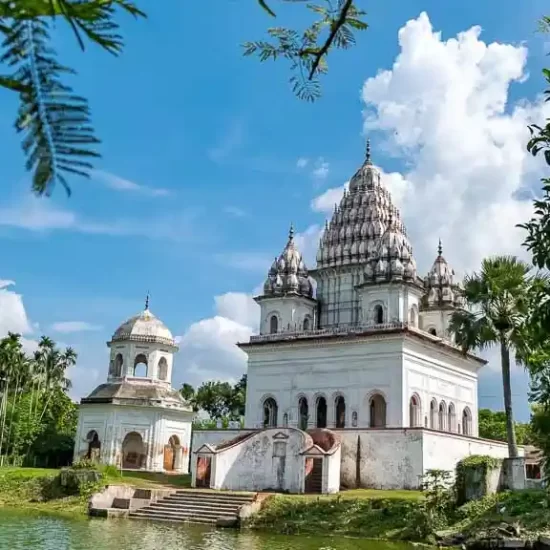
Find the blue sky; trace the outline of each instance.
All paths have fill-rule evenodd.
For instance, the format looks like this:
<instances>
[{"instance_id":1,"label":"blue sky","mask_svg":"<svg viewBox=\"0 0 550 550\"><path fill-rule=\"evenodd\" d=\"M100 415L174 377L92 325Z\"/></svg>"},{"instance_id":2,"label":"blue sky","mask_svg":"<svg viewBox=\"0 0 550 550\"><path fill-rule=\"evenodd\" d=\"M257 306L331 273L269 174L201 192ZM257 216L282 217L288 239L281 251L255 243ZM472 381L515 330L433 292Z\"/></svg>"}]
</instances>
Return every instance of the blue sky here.
<instances>
[{"instance_id":1,"label":"blue sky","mask_svg":"<svg viewBox=\"0 0 550 550\"><path fill-rule=\"evenodd\" d=\"M217 300L229 293L249 294L261 283L271 258L282 249L291 219L302 234L307 255L315 252L316 226L324 222L323 207L312 208L312 202L330 189L337 191L362 161L365 130L363 113L369 101L360 93L365 81L383 69L391 70L399 51L398 30L425 11L444 42L477 24L483 28L479 41L527 47L526 80L506 86L506 114L524 100L533 102L544 86L539 73L546 61L544 39L535 33L537 18L544 14L543 0L519 4L510 0L451 3L389 0L368 5L369 30L359 36L355 49L329 56L330 74L323 81L323 98L311 105L294 98L287 83L290 74L285 62L264 64L241 56L240 42L262 37L265 28L273 23L253 2L205 0L199 3L167 1L143 4L150 17L144 21L125 20L126 52L118 59L92 48L81 54L67 33L60 29L58 45L63 61L79 70L73 86L90 101L103 156L91 181L73 180L71 199L58 187L50 199L33 199L14 127L16 99L6 94L0 105L0 135L3 145L3 193L0 202L0 234L3 260L0 278L16 282L8 291L20 293L31 328L27 336L30 340L45 332L78 350L81 362L73 374L74 397L80 397L103 379L108 364L105 343L119 323L142 308L146 292L151 292L151 309L186 343L200 320L222 318L232 322L216 325L228 339L253 327L254 309L239 309L245 301ZM391 143L393 126L380 115L370 127L376 162L388 173L412 174L411 180L428 170L406 143ZM188 344L196 359L191 366L181 350L177 380L200 381L201 368L224 376L224 355L208 355L208 340ZM489 369L479 389L482 405L500 405L499 371ZM279 25L299 26L306 21L302 5L279 6ZM522 418L527 416L525 377L518 371L515 393ZM449 261L457 257L457 271L475 264L463 260L470 249L456 251L445 248ZM234 378L243 360L233 356L227 375ZM71 332L53 330L56 323L78 322ZM404 201L403 214L407 226L415 226L415 217L408 216ZM421 254L420 270L429 269L429 256ZM537 179L531 174L528 182L522 180L521 187L535 187ZM381 107L371 92L370 113ZM504 239L494 234L496 251ZM452 238L452 223L442 232ZM419 251L429 242L420 238Z\"/></svg>"}]
</instances>

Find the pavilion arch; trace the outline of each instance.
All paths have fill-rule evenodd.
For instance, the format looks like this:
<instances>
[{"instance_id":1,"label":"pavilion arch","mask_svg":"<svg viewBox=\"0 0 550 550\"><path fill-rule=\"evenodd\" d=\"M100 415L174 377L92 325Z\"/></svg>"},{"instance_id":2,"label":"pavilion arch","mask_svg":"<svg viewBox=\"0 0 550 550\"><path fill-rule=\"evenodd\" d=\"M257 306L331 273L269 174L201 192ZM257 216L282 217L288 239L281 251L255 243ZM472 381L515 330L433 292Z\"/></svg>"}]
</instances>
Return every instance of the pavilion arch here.
<instances>
[{"instance_id":1,"label":"pavilion arch","mask_svg":"<svg viewBox=\"0 0 550 550\"><path fill-rule=\"evenodd\" d=\"M306 315L304 318L303 323L303 327L302 325L303 331L305 331L312 330L313 328L312 321L310 316Z\"/></svg>"},{"instance_id":2,"label":"pavilion arch","mask_svg":"<svg viewBox=\"0 0 550 550\"><path fill-rule=\"evenodd\" d=\"M167 471L172 471L176 469L177 461L181 446L179 437L176 435L172 435L169 439L168 444L164 448L164 455L163 459L164 465L164 469Z\"/></svg>"},{"instance_id":3,"label":"pavilion arch","mask_svg":"<svg viewBox=\"0 0 550 550\"><path fill-rule=\"evenodd\" d=\"M147 358L145 354L140 353L135 357L133 371L133 376L138 377L148 377L148 362Z\"/></svg>"},{"instance_id":4,"label":"pavilion arch","mask_svg":"<svg viewBox=\"0 0 550 550\"><path fill-rule=\"evenodd\" d=\"M379 304L375 304L373 308L373 315L374 323L377 324L383 324L384 322L384 310L383 305Z\"/></svg>"},{"instance_id":5,"label":"pavilion arch","mask_svg":"<svg viewBox=\"0 0 550 550\"><path fill-rule=\"evenodd\" d=\"M101 448L101 444L97 430L90 430L86 436L86 440L88 444L86 455L86 458L90 460L98 459L100 454Z\"/></svg>"},{"instance_id":6,"label":"pavilion arch","mask_svg":"<svg viewBox=\"0 0 550 550\"><path fill-rule=\"evenodd\" d=\"M278 311L273 310L267 314L266 318L267 324L267 329L269 334L275 334L282 331L282 325L281 318Z\"/></svg>"},{"instance_id":7,"label":"pavilion arch","mask_svg":"<svg viewBox=\"0 0 550 550\"><path fill-rule=\"evenodd\" d=\"M270 428L277 427L278 423L278 405L276 400L274 396L269 395L262 398L262 424L264 428Z\"/></svg>"},{"instance_id":8,"label":"pavilion arch","mask_svg":"<svg viewBox=\"0 0 550 550\"><path fill-rule=\"evenodd\" d=\"M307 396L302 394L298 396L298 428L303 431L307 430L309 422L309 405L308 401Z\"/></svg>"},{"instance_id":9,"label":"pavilion arch","mask_svg":"<svg viewBox=\"0 0 550 550\"><path fill-rule=\"evenodd\" d=\"M409 312L409 324L413 327L418 327L418 308L416 304L413 304L410 309Z\"/></svg>"},{"instance_id":10,"label":"pavilion arch","mask_svg":"<svg viewBox=\"0 0 550 550\"><path fill-rule=\"evenodd\" d=\"M442 400L439 404L438 411L438 430L441 431L446 431L447 421L447 407L446 402Z\"/></svg>"},{"instance_id":11,"label":"pavilion arch","mask_svg":"<svg viewBox=\"0 0 550 550\"><path fill-rule=\"evenodd\" d=\"M336 394L333 398L334 412L334 424L336 428L345 428L346 424L346 404L344 395L340 394Z\"/></svg>"},{"instance_id":12,"label":"pavilion arch","mask_svg":"<svg viewBox=\"0 0 550 550\"><path fill-rule=\"evenodd\" d=\"M387 421L387 402L383 393L377 390L371 392L368 396L369 426L372 428L381 428L386 427Z\"/></svg>"},{"instance_id":13,"label":"pavilion arch","mask_svg":"<svg viewBox=\"0 0 550 550\"><path fill-rule=\"evenodd\" d=\"M327 415L328 411L326 395L320 394L315 397L315 414L316 424L315 424L317 428L327 428Z\"/></svg>"},{"instance_id":14,"label":"pavilion arch","mask_svg":"<svg viewBox=\"0 0 550 550\"><path fill-rule=\"evenodd\" d=\"M434 397L430 403L430 429L436 430L437 429L438 421L438 406L437 401Z\"/></svg>"},{"instance_id":15,"label":"pavilion arch","mask_svg":"<svg viewBox=\"0 0 550 550\"><path fill-rule=\"evenodd\" d=\"M434 336L437 336L437 332L436 328L432 326L433 327L429 327L427 330L428 333Z\"/></svg>"},{"instance_id":16,"label":"pavilion arch","mask_svg":"<svg viewBox=\"0 0 550 550\"><path fill-rule=\"evenodd\" d=\"M145 467L146 457L146 449L141 434L135 431L127 434L122 443L122 469L140 469Z\"/></svg>"},{"instance_id":17,"label":"pavilion arch","mask_svg":"<svg viewBox=\"0 0 550 550\"><path fill-rule=\"evenodd\" d=\"M409 415L410 427L422 427L422 413L421 400L418 394L414 393L410 398L409 407Z\"/></svg>"},{"instance_id":18,"label":"pavilion arch","mask_svg":"<svg viewBox=\"0 0 550 550\"><path fill-rule=\"evenodd\" d=\"M457 431L456 424L456 413L455 406L453 402L450 402L448 408L448 417L447 428L449 432L455 432Z\"/></svg>"},{"instance_id":19,"label":"pavilion arch","mask_svg":"<svg viewBox=\"0 0 550 550\"><path fill-rule=\"evenodd\" d=\"M158 363L157 372L157 378L162 381L166 381L168 377L168 363L165 357L161 357Z\"/></svg>"},{"instance_id":20,"label":"pavilion arch","mask_svg":"<svg viewBox=\"0 0 550 550\"><path fill-rule=\"evenodd\" d=\"M472 414L468 406L463 409L462 418L462 433L465 435L472 435Z\"/></svg>"},{"instance_id":21,"label":"pavilion arch","mask_svg":"<svg viewBox=\"0 0 550 550\"><path fill-rule=\"evenodd\" d=\"M122 375L123 363L124 363L122 354L118 353L115 357L114 361L113 376L117 377L121 377Z\"/></svg>"}]
</instances>

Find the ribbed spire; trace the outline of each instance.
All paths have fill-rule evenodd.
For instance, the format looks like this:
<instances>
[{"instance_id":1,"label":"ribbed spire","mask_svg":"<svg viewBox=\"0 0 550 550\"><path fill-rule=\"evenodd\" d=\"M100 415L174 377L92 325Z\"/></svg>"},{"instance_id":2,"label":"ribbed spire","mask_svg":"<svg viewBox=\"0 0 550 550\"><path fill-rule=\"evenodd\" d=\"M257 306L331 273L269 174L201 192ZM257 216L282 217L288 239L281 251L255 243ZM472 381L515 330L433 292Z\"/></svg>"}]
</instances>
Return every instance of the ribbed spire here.
<instances>
[{"instance_id":1,"label":"ribbed spire","mask_svg":"<svg viewBox=\"0 0 550 550\"><path fill-rule=\"evenodd\" d=\"M367 139L366 146L366 154L365 163L368 164L372 164L371 157L370 139Z\"/></svg>"}]
</instances>

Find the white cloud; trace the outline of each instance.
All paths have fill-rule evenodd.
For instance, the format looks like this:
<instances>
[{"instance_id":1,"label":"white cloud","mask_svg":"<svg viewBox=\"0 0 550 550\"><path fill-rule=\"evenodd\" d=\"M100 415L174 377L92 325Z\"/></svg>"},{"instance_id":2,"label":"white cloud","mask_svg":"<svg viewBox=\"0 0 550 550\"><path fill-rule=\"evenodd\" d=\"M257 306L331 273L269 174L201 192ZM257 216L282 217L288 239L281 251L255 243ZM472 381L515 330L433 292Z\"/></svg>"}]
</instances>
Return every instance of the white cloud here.
<instances>
[{"instance_id":1,"label":"white cloud","mask_svg":"<svg viewBox=\"0 0 550 550\"><path fill-rule=\"evenodd\" d=\"M175 375L177 379L174 385L178 385L185 381L194 385L198 385L204 381L213 379L237 381L246 369L246 354L235 345L238 342L246 342L257 329L259 320L259 309L250 295L239 293L230 293L215 297L216 315L192 324L179 340L180 351L177 363Z\"/></svg>"},{"instance_id":2,"label":"white cloud","mask_svg":"<svg viewBox=\"0 0 550 550\"><path fill-rule=\"evenodd\" d=\"M51 329L54 331L61 333L73 333L78 332L97 331L102 330L103 327L99 325L95 325L87 322L81 321L65 321L63 322L57 322L52 324Z\"/></svg>"},{"instance_id":3,"label":"white cloud","mask_svg":"<svg viewBox=\"0 0 550 550\"><path fill-rule=\"evenodd\" d=\"M164 239L173 240L178 242L196 239L197 232L193 229L196 214L189 210L174 214L164 213L162 217L149 219L146 224L141 220L120 218L113 221L93 220L78 217L74 212L56 207L50 200L46 200L32 196L27 196L21 201L5 207L0 207L0 226L35 232L60 231L69 231L87 234L108 235L124 237L135 236L151 239Z\"/></svg>"},{"instance_id":4,"label":"white cloud","mask_svg":"<svg viewBox=\"0 0 550 550\"><path fill-rule=\"evenodd\" d=\"M28 317L23 301L22 295L7 289L15 284L12 280L0 280L0 338L4 337L10 332L22 335L21 340L23 348L27 353L31 353L35 351L37 347L37 341L25 336L32 335L33 331L32 325Z\"/></svg>"},{"instance_id":5,"label":"white cloud","mask_svg":"<svg viewBox=\"0 0 550 550\"><path fill-rule=\"evenodd\" d=\"M302 157L300 157L297 161L296 165L297 167L297 168L301 169L305 168L308 164L309 163L309 159Z\"/></svg>"},{"instance_id":6,"label":"white cloud","mask_svg":"<svg viewBox=\"0 0 550 550\"><path fill-rule=\"evenodd\" d=\"M246 212L240 208L233 206L227 206L223 209L225 213L238 218L244 217L246 216Z\"/></svg>"},{"instance_id":7,"label":"white cloud","mask_svg":"<svg viewBox=\"0 0 550 550\"><path fill-rule=\"evenodd\" d=\"M329 163L324 160L323 157L319 157L315 162L315 166L312 172L313 177L318 180L323 180L327 178L329 173L329 167L330 167Z\"/></svg>"},{"instance_id":8,"label":"white cloud","mask_svg":"<svg viewBox=\"0 0 550 550\"><path fill-rule=\"evenodd\" d=\"M94 170L92 176L111 189L123 192L130 192L137 193L153 197L157 197L170 195L170 191L168 189L151 187L133 182L108 172L99 170Z\"/></svg>"},{"instance_id":9,"label":"white cloud","mask_svg":"<svg viewBox=\"0 0 550 550\"><path fill-rule=\"evenodd\" d=\"M338 187L328 189L320 195L314 198L311 202L312 211L324 213L328 215L332 214L335 205L339 203L342 198L344 190L348 188L349 182L347 182L343 185Z\"/></svg>"},{"instance_id":10,"label":"white cloud","mask_svg":"<svg viewBox=\"0 0 550 550\"><path fill-rule=\"evenodd\" d=\"M474 27L445 42L432 27L427 15L423 13L415 20L409 21L399 32L400 53L391 68L365 81L361 95L365 104L365 131L380 130L386 139L385 147L394 155L405 160L409 168L404 175L392 174L385 180L402 212L420 267L426 270L435 253L438 237L442 238L446 256L458 271L476 269L484 256L501 253L524 254L521 245L524 235L515 225L528 219L532 212L531 200L519 200L517 195L542 175L543 159L533 159L525 150L528 134L527 126L532 122L543 122L550 114L550 106L540 99L533 103L523 101L510 106L508 95L510 83L523 81L527 51L524 47L497 43L486 44L480 38L480 27ZM315 210L325 210L326 198L319 197L312 202Z\"/></svg>"}]
</instances>

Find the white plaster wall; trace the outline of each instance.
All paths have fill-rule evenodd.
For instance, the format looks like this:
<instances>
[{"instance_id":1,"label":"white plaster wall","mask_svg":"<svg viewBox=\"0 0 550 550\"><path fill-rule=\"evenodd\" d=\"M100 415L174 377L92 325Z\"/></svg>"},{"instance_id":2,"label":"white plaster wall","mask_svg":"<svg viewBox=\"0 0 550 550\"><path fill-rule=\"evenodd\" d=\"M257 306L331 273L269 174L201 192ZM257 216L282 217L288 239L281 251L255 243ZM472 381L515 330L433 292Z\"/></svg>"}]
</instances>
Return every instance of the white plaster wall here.
<instances>
[{"instance_id":1,"label":"white plaster wall","mask_svg":"<svg viewBox=\"0 0 550 550\"><path fill-rule=\"evenodd\" d=\"M496 458L508 458L508 449L505 443L486 440L463 436L456 434L436 433L424 430L423 433L423 468L424 474L427 470L434 469L438 469L450 471L454 475L455 468L457 463L464 458L471 455L487 455ZM519 454L523 455L522 447Z\"/></svg>"},{"instance_id":2,"label":"white plaster wall","mask_svg":"<svg viewBox=\"0 0 550 550\"><path fill-rule=\"evenodd\" d=\"M339 446L337 450L331 455L326 456L324 460L324 466L326 469L326 492L330 494L339 492L340 488L341 451L341 446Z\"/></svg>"},{"instance_id":3,"label":"white plaster wall","mask_svg":"<svg viewBox=\"0 0 550 550\"><path fill-rule=\"evenodd\" d=\"M369 425L369 399L375 393L379 393L386 398L386 422L388 426L401 426L403 413L402 408L402 336L398 335L352 341L326 341L317 343L299 342L288 345L268 344L249 349L248 376L245 427L249 429L261 427L263 422L263 402L269 397L273 397L278 405L278 426L282 425L284 413L288 414L289 426L298 426L298 403L301 396L306 396L309 406L309 426L316 426L316 399L322 395L327 399L327 428L335 426L335 397L343 394L346 404L346 426L352 426L352 413L357 411L358 427Z\"/></svg>"},{"instance_id":4,"label":"white plaster wall","mask_svg":"<svg viewBox=\"0 0 550 550\"><path fill-rule=\"evenodd\" d=\"M303 493L303 457L301 453L304 449L305 438L304 433L297 430L287 429L276 429L261 432L232 447L216 452L214 457L215 467L213 488L227 490L255 491L270 490L287 491L293 493ZM284 458L275 455L275 445L278 443L285 446L285 454ZM287 439L276 439L279 434L287 435Z\"/></svg>"},{"instance_id":5,"label":"white plaster wall","mask_svg":"<svg viewBox=\"0 0 550 550\"><path fill-rule=\"evenodd\" d=\"M449 322L452 311L440 310L431 310L429 311L424 311L420 313L420 327L427 332L433 327L436 331L436 336L449 338L448 330Z\"/></svg>"},{"instance_id":6,"label":"white plaster wall","mask_svg":"<svg viewBox=\"0 0 550 550\"><path fill-rule=\"evenodd\" d=\"M374 308L378 304L382 305L384 312L384 323L399 322L409 322L410 318L410 311L413 306L418 311L421 295L421 291L418 289L405 284L393 284L367 285L360 287L359 291L362 312L361 317L364 324L376 323Z\"/></svg>"},{"instance_id":7,"label":"white plaster wall","mask_svg":"<svg viewBox=\"0 0 550 550\"><path fill-rule=\"evenodd\" d=\"M273 315L276 315L278 319L278 332L284 332L289 330L296 331L302 331L304 319L308 317L310 321L310 329L314 328L316 324L316 302L310 299L290 296L285 297L263 298L259 301L261 313L260 330L260 334L270 334L270 320Z\"/></svg>"},{"instance_id":8,"label":"white plaster wall","mask_svg":"<svg viewBox=\"0 0 550 550\"><path fill-rule=\"evenodd\" d=\"M345 429L347 430L334 430L342 439L341 462L341 484L347 488L408 489L418 488L422 472L422 430L393 429L385 430L380 429L362 430Z\"/></svg>"},{"instance_id":9,"label":"white plaster wall","mask_svg":"<svg viewBox=\"0 0 550 550\"><path fill-rule=\"evenodd\" d=\"M454 403L455 417L453 429L448 426L448 415L445 415L445 431L458 432L458 423L462 433L462 414L465 408L469 408L472 420L471 424L472 430L471 435L477 436L478 432L477 405L477 391L478 377L477 370L481 365L472 360L446 350L442 348L439 350L433 346L409 338L405 340L404 353L404 362L403 421L403 426L410 426L410 419L409 406L411 397L415 395L420 398L421 410L421 425L425 426L426 416L428 421L427 427L431 428L430 404L433 399L437 403L436 413L439 409L439 403L444 402L446 410ZM437 424L433 429L440 429Z\"/></svg>"},{"instance_id":10,"label":"white plaster wall","mask_svg":"<svg viewBox=\"0 0 550 550\"><path fill-rule=\"evenodd\" d=\"M141 435L147 457L145 469L151 471L164 471L163 458L164 446L168 444L169 438L173 435L177 435L183 448L187 449L187 457L189 453L191 435L192 413L152 407L141 407L106 404L81 404L79 408L79 417L75 447L75 459L82 457L86 454L88 447L86 436L91 429L97 431L101 442L101 460L104 464L121 465L121 454L123 441L126 435L134 431ZM188 472L188 459L184 459L181 472Z\"/></svg>"},{"instance_id":11,"label":"white plaster wall","mask_svg":"<svg viewBox=\"0 0 550 550\"><path fill-rule=\"evenodd\" d=\"M241 434L250 432L251 430L228 430L193 430L192 436L191 453L195 453L199 449L206 444L213 446L229 441Z\"/></svg>"}]
</instances>

